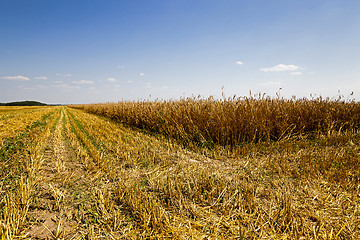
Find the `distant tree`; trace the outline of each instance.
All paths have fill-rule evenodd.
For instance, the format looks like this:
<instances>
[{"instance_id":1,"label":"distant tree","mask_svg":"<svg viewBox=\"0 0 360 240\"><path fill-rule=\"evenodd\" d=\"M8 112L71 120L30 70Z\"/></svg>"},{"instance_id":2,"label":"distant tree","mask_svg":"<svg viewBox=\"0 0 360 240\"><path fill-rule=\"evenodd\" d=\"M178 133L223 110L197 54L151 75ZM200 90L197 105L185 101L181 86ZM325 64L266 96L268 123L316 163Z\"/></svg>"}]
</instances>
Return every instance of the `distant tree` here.
<instances>
[{"instance_id":1,"label":"distant tree","mask_svg":"<svg viewBox=\"0 0 360 240\"><path fill-rule=\"evenodd\" d=\"M19 101L17 102L1 103L0 102L0 106L46 106L48 105L40 102L34 101Z\"/></svg>"}]
</instances>

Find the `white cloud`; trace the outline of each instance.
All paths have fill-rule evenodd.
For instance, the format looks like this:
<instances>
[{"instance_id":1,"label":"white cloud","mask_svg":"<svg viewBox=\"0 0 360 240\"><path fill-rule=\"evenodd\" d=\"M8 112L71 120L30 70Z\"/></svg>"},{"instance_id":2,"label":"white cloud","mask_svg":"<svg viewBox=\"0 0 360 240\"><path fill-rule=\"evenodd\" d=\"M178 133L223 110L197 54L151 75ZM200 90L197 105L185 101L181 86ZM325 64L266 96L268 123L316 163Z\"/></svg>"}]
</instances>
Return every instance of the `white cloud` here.
<instances>
[{"instance_id":1,"label":"white cloud","mask_svg":"<svg viewBox=\"0 0 360 240\"><path fill-rule=\"evenodd\" d=\"M237 61L236 64L241 65L244 63L241 61Z\"/></svg>"},{"instance_id":2,"label":"white cloud","mask_svg":"<svg viewBox=\"0 0 360 240\"><path fill-rule=\"evenodd\" d=\"M2 79L9 80L23 81L27 81L31 80L29 78L24 76L19 75L17 76L8 76L2 77Z\"/></svg>"},{"instance_id":3,"label":"white cloud","mask_svg":"<svg viewBox=\"0 0 360 240\"><path fill-rule=\"evenodd\" d=\"M38 76L34 78L37 80L46 80L49 78L45 76Z\"/></svg>"},{"instance_id":4,"label":"white cloud","mask_svg":"<svg viewBox=\"0 0 360 240\"><path fill-rule=\"evenodd\" d=\"M125 69L125 66L121 65L120 65L116 68L121 69Z\"/></svg>"},{"instance_id":5,"label":"white cloud","mask_svg":"<svg viewBox=\"0 0 360 240\"><path fill-rule=\"evenodd\" d=\"M133 82L132 80L130 80L126 82L130 83L134 83Z\"/></svg>"},{"instance_id":6,"label":"white cloud","mask_svg":"<svg viewBox=\"0 0 360 240\"><path fill-rule=\"evenodd\" d=\"M35 87L30 87L20 86L19 88L23 90L37 90L37 88Z\"/></svg>"},{"instance_id":7,"label":"white cloud","mask_svg":"<svg viewBox=\"0 0 360 240\"><path fill-rule=\"evenodd\" d=\"M111 82L116 82L116 79L111 77L110 77L106 79L108 80L106 81Z\"/></svg>"},{"instance_id":8,"label":"white cloud","mask_svg":"<svg viewBox=\"0 0 360 240\"><path fill-rule=\"evenodd\" d=\"M291 65L280 64L269 68L261 68L260 71L269 72L275 72L288 71L292 71L299 70L301 66Z\"/></svg>"},{"instance_id":9,"label":"white cloud","mask_svg":"<svg viewBox=\"0 0 360 240\"><path fill-rule=\"evenodd\" d=\"M72 83L80 85L89 85L94 84L94 82L89 80L82 80L78 81L72 81Z\"/></svg>"},{"instance_id":10,"label":"white cloud","mask_svg":"<svg viewBox=\"0 0 360 240\"><path fill-rule=\"evenodd\" d=\"M118 84L113 87L117 88L121 88L121 85L118 85Z\"/></svg>"},{"instance_id":11,"label":"white cloud","mask_svg":"<svg viewBox=\"0 0 360 240\"><path fill-rule=\"evenodd\" d=\"M145 75L144 73L139 73L139 74L141 77Z\"/></svg>"},{"instance_id":12,"label":"white cloud","mask_svg":"<svg viewBox=\"0 0 360 240\"><path fill-rule=\"evenodd\" d=\"M37 88L43 89L47 89L48 88L52 86L44 85L36 85Z\"/></svg>"},{"instance_id":13,"label":"white cloud","mask_svg":"<svg viewBox=\"0 0 360 240\"><path fill-rule=\"evenodd\" d=\"M61 83L63 84L59 84L54 86L55 88L70 89L78 89L81 87L77 86L72 86L66 83Z\"/></svg>"},{"instance_id":14,"label":"white cloud","mask_svg":"<svg viewBox=\"0 0 360 240\"><path fill-rule=\"evenodd\" d=\"M302 75L304 73L300 72L291 72L290 75Z\"/></svg>"},{"instance_id":15,"label":"white cloud","mask_svg":"<svg viewBox=\"0 0 360 240\"><path fill-rule=\"evenodd\" d=\"M63 77L69 77L73 75L69 73L65 74L61 73L57 73L56 76Z\"/></svg>"},{"instance_id":16,"label":"white cloud","mask_svg":"<svg viewBox=\"0 0 360 240\"><path fill-rule=\"evenodd\" d=\"M260 86L277 86L282 84L280 82L270 81L268 82L266 82L258 84Z\"/></svg>"}]
</instances>

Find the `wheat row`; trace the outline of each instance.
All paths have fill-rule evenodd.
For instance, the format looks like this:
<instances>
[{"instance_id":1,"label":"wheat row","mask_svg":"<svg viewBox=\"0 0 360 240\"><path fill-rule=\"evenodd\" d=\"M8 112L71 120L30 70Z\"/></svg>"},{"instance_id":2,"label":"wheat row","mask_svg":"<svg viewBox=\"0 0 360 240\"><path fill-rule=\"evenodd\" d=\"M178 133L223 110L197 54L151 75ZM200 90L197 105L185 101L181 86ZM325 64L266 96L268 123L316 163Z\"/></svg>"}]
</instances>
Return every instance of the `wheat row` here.
<instances>
[{"instance_id":1,"label":"wheat row","mask_svg":"<svg viewBox=\"0 0 360 240\"><path fill-rule=\"evenodd\" d=\"M357 176L358 157L354 156L359 148L355 146L347 146L348 141L359 143L359 137L331 134L318 146L302 146L302 151L289 140L282 141L281 145L267 145L265 155L259 151L241 155L237 153L230 154L216 153L223 159L213 159L199 152L192 152L161 136L151 136L125 127L116 122L69 108L69 121L73 127L77 142L84 147L88 167L96 172L100 171L106 183L101 189L95 189L99 221L95 228L98 234L106 232L115 238L169 238L180 239L193 238L234 239L238 238L263 239L333 239L340 238L355 239L360 232L359 223L359 203ZM299 144L309 144L299 140ZM341 145L332 146L335 142ZM320 163L316 158L323 159Z\"/></svg>"},{"instance_id":2,"label":"wheat row","mask_svg":"<svg viewBox=\"0 0 360 240\"><path fill-rule=\"evenodd\" d=\"M311 100L305 99L276 99L265 97L234 98L222 100L212 98L204 99L190 98L178 100L160 101L126 101L115 103L76 105L70 106L107 117L131 126L156 132L187 142L195 142L207 145L219 144L224 145L238 145L244 142L255 142L271 140L278 140L289 136L307 134L313 135L318 133L325 134L334 131L357 131L360 123L360 104L356 102L348 102L340 100L335 101L321 98Z\"/></svg>"}]
</instances>

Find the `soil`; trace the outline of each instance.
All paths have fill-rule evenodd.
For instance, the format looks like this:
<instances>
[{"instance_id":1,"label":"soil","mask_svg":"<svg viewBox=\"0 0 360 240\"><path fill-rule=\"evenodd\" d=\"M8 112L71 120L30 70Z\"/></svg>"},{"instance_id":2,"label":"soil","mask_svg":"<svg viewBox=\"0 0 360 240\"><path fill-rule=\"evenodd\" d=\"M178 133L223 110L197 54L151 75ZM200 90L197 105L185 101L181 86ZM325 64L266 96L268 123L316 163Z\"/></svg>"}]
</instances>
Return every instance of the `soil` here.
<instances>
[{"instance_id":1,"label":"soil","mask_svg":"<svg viewBox=\"0 0 360 240\"><path fill-rule=\"evenodd\" d=\"M35 239L56 239L60 238L71 239L76 239L88 234L89 224L91 224L92 216L89 210L94 204L91 199L91 188L100 181L94 181L94 174L87 171L85 167L76 157L76 155L68 142L64 133L64 124L60 119L56 124L56 129L49 138L44 152L43 159L40 170L37 175L37 185L35 189L35 196L30 206L28 215L26 236Z\"/></svg>"}]
</instances>

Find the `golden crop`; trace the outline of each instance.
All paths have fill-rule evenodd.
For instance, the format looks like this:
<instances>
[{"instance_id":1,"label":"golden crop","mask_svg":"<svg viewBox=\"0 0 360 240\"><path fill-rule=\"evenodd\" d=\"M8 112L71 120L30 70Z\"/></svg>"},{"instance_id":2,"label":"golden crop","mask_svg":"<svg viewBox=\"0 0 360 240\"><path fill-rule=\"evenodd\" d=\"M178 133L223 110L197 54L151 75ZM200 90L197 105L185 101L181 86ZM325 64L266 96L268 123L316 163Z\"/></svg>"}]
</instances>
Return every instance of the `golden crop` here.
<instances>
[{"instance_id":1,"label":"golden crop","mask_svg":"<svg viewBox=\"0 0 360 240\"><path fill-rule=\"evenodd\" d=\"M129 101L114 103L79 105L71 106L89 112L108 117L131 126L156 132L185 141L193 141L207 144L236 145L251 141L256 142L260 141L277 140L292 135L320 133L325 134L331 131L356 131L360 124L360 103L354 102L335 101L319 98L314 100L300 99L273 99L268 97L258 98L252 97L248 98L232 98L224 100L217 100L212 98L204 99L189 98L180 100L160 101Z\"/></svg>"},{"instance_id":2,"label":"golden crop","mask_svg":"<svg viewBox=\"0 0 360 240\"><path fill-rule=\"evenodd\" d=\"M360 237L360 154L360 137L356 130L357 103L333 102L325 100L291 102L286 100L255 99L222 101L189 99L180 101L160 102L131 102L77 106L112 118L91 114L79 109L64 107L53 108L38 121L33 123L14 139L6 138L6 145L1 147L0 236L4 239L30 238L47 239L94 239L98 238L119 239L353 239ZM270 129L281 124L273 120L269 109L277 110L278 114L302 112L308 115L286 118L305 124L300 127L289 124L273 134L274 130L261 129L263 122ZM258 130L236 140L222 140L227 134L226 129L231 128L245 131L247 126L251 129L257 126ZM218 127L222 126L225 133L217 138L209 138L213 133L209 126ZM236 110L233 114L258 123L240 123L231 118L230 109ZM132 120L136 121L133 125L164 133L156 135L130 126ZM168 128L156 117L159 112L163 113L161 120L170 122ZM132 116L120 115L120 111L137 114L138 122ZM189 121L193 124L203 122L205 126L186 127ZM304 119L312 119L316 122L306 124ZM130 119L126 124L119 123L122 119ZM182 144L168 136L180 138ZM319 120L314 119L313 114L318 114ZM199 114L206 109L210 111L205 114ZM148 126L146 122L152 123L153 129ZM323 110L315 110L314 105ZM208 120L215 119L213 125ZM268 111L269 115L260 116ZM237 127L228 125L233 122Z\"/></svg>"},{"instance_id":3,"label":"golden crop","mask_svg":"<svg viewBox=\"0 0 360 240\"><path fill-rule=\"evenodd\" d=\"M78 138L87 150L87 165L91 171L100 167L110 188L97 189L95 194L97 201L98 215L111 230L112 236L120 238L152 237L157 238L188 238L201 239L205 237L220 239L229 239L238 237L246 239L271 238L276 239L289 238L293 239L306 238L328 239L345 238L355 239L360 232L358 225L360 221L358 209L360 201L359 191L359 136L353 133L338 131L331 127L324 135L288 137L275 142L246 143L231 150L217 146L212 149L195 148L192 152L161 136L152 136L130 129L111 121L77 110L69 109L70 119ZM104 104L102 110L108 114L115 104ZM138 109L134 103L132 111L138 110L142 105Z\"/></svg>"},{"instance_id":4,"label":"golden crop","mask_svg":"<svg viewBox=\"0 0 360 240\"><path fill-rule=\"evenodd\" d=\"M0 146L2 146L4 139L8 137L12 137L23 131L28 125L36 121L40 120L43 115L48 113L53 110L48 107L10 107L0 107Z\"/></svg>"},{"instance_id":5,"label":"golden crop","mask_svg":"<svg viewBox=\"0 0 360 240\"><path fill-rule=\"evenodd\" d=\"M14 110L16 114L11 117L14 122L5 117L2 122L6 124L6 128L2 128L2 136L9 137L7 141L0 146L0 178L1 182L0 201L1 205L0 220L0 233L1 239L14 239L22 235L24 226L26 223L34 189L37 183L35 178L41 165L41 154L44 150L45 142L49 137L50 133L50 129L56 118L54 108L39 108L35 111L26 111L25 108L20 108L6 107ZM43 120L43 124L38 122ZM11 124L12 128L8 126Z\"/></svg>"}]
</instances>

